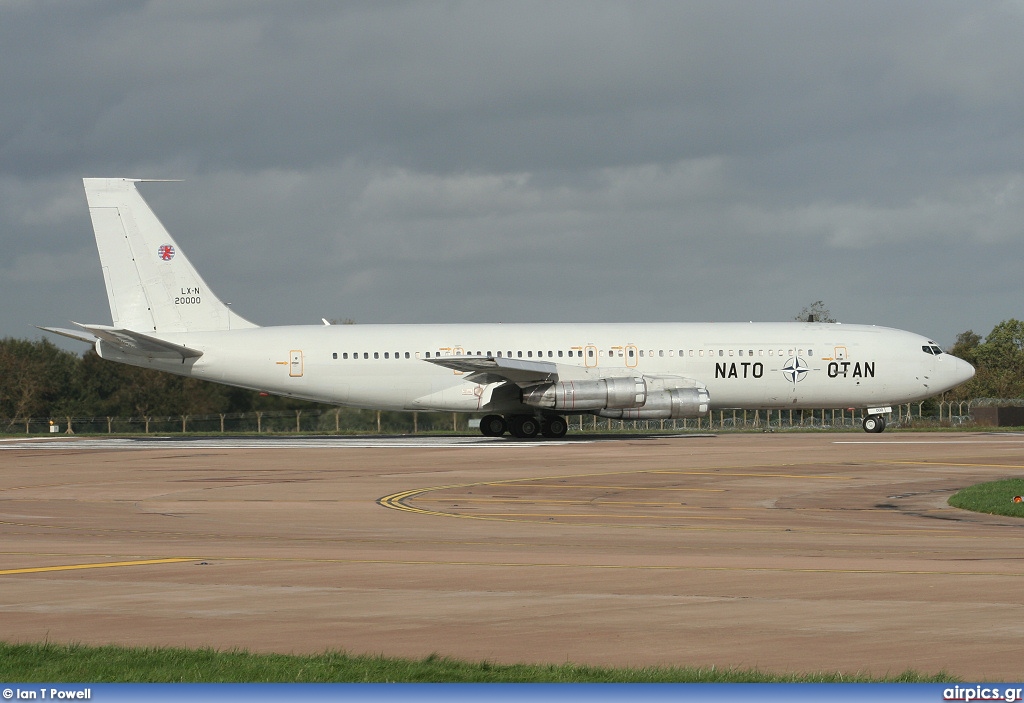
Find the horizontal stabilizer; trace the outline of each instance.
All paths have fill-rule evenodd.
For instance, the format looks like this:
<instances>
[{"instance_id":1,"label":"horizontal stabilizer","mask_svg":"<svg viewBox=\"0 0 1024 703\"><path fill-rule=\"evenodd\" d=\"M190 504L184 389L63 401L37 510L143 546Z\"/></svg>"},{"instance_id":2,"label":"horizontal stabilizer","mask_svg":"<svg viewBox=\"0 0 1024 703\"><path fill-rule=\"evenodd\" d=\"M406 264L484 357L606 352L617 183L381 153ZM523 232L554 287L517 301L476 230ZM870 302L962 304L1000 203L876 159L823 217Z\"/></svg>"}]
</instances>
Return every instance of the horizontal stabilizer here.
<instances>
[{"instance_id":1,"label":"horizontal stabilizer","mask_svg":"<svg viewBox=\"0 0 1024 703\"><path fill-rule=\"evenodd\" d=\"M94 344L98 338L91 333L78 330L73 330L64 328L60 328L37 326L38 329L70 338L82 341L90 344Z\"/></svg>"},{"instance_id":2,"label":"horizontal stabilizer","mask_svg":"<svg viewBox=\"0 0 1024 703\"><path fill-rule=\"evenodd\" d=\"M518 385L528 385L556 380L558 376L558 366L553 362L513 359L504 357L482 356L447 356L424 360L434 364L470 374L466 379L477 383L486 384L508 381Z\"/></svg>"},{"instance_id":3,"label":"horizontal stabilizer","mask_svg":"<svg viewBox=\"0 0 1024 703\"><path fill-rule=\"evenodd\" d=\"M175 357L183 359L202 357L203 352L130 330L120 329L102 325L86 325L75 323L101 340L116 345L123 353L152 357Z\"/></svg>"}]
</instances>

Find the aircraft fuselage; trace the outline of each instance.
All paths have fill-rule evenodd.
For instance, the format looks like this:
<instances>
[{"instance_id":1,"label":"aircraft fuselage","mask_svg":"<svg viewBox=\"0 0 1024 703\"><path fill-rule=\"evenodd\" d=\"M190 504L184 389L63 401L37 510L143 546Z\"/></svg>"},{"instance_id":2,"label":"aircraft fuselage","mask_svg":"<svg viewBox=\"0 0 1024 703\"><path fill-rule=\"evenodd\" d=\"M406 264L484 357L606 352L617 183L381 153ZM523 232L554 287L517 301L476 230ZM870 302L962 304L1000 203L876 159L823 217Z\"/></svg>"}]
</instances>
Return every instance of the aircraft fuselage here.
<instances>
[{"instance_id":1,"label":"aircraft fuselage","mask_svg":"<svg viewBox=\"0 0 1024 703\"><path fill-rule=\"evenodd\" d=\"M560 381L643 376L677 376L697 380L707 388L712 409L735 408L768 409L787 408L857 407L922 400L958 383L970 368L956 357L932 352L935 343L915 333L875 326L809 323L680 323L537 324L374 325L286 326L225 331L164 334L163 339L204 352L198 359L146 357L123 353L112 344L100 342L99 352L105 358L247 388L314 401L375 409L481 412L512 412L524 409L517 397L490 397L486 385L466 380L469 374L427 362L448 357L498 357L556 364Z\"/></svg>"}]
</instances>

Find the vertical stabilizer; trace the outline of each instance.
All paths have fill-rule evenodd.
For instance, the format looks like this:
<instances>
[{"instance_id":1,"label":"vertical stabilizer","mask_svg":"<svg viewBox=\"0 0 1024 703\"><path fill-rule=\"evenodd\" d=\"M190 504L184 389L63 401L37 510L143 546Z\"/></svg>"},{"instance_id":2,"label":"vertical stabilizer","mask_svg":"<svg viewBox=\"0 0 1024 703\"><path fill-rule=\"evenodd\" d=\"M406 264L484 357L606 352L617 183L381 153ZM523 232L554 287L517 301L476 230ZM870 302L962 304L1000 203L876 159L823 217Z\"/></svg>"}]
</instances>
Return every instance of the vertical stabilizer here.
<instances>
[{"instance_id":1,"label":"vertical stabilizer","mask_svg":"<svg viewBox=\"0 0 1024 703\"><path fill-rule=\"evenodd\" d=\"M146 333L230 330L257 326L233 312L213 294L138 192L135 184L142 179L109 179L85 178L84 185L102 267L114 327Z\"/></svg>"}]
</instances>

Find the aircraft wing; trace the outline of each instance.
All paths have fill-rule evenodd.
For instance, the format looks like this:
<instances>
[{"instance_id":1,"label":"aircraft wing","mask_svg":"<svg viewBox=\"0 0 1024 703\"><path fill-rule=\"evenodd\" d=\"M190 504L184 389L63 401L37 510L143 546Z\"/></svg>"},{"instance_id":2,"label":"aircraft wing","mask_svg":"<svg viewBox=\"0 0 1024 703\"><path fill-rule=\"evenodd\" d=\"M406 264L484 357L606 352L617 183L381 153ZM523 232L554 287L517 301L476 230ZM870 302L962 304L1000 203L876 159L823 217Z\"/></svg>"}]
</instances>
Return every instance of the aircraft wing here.
<instances>
[{"instance_id":1,"label":"aircraft wing","mask_svg":"<svg viewBox=\"0 0 1024 703\"><path fill-rule=\"evenodd\" d=\"M151 357L177 357L183 359L202 357L203 352L147 335L126 329L118 329L103 325L86 325L78 323L74 323L100 340L111 343L127 353ZM84 336L77 337L84 340Z\"/></svg>"},{"instance_id":2,"label":"aircraft wing","mask_svg":"<svg viewBox=\"0 0 1024 703\"><path fill-rule=\"evenodd\" d=\"M522 386L555 381L558 377L558 366L552 362L516 359L490 356L447 356L424 360L434 364L470 374L465 379L477 383L488 384L506 381Z\"/></svg>"}]
</instances>

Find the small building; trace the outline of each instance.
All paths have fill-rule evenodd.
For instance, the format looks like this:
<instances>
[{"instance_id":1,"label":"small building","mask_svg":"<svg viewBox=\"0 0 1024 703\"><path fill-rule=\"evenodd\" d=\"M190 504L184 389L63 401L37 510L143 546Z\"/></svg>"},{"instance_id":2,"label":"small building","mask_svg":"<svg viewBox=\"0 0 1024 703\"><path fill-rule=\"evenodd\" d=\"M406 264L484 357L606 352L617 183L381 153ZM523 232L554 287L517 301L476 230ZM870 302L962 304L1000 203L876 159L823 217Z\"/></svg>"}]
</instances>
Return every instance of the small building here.
<instances>
[{"instance_id":1,"label":"small building","mask_svg":"<svg viewBox=\"0 0 1024 703\"><path fill-rule=\"evenodd\" d=\"M1005 427L1013 427L1024 426L1024 406L983 406L971 408L971 416L975 423L982 426Z\"/></svg>"}]
</instances>

